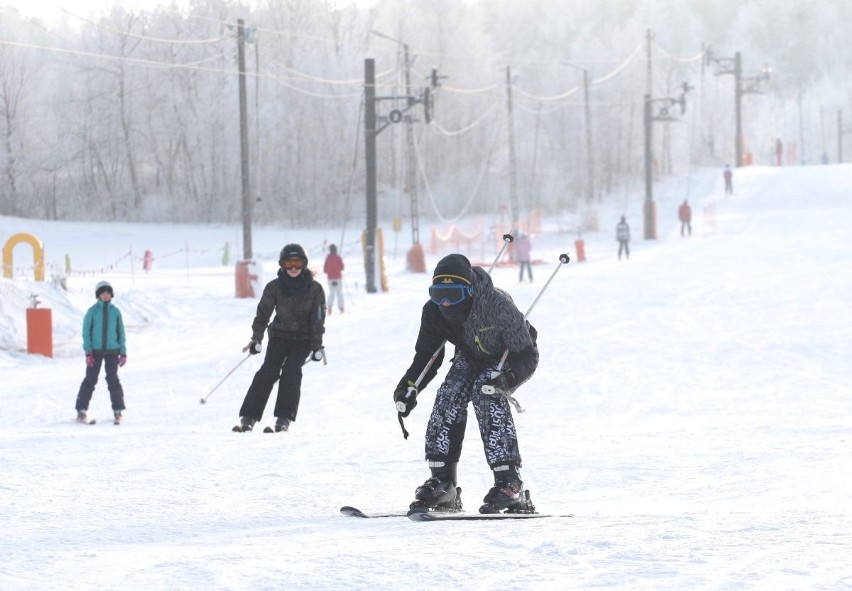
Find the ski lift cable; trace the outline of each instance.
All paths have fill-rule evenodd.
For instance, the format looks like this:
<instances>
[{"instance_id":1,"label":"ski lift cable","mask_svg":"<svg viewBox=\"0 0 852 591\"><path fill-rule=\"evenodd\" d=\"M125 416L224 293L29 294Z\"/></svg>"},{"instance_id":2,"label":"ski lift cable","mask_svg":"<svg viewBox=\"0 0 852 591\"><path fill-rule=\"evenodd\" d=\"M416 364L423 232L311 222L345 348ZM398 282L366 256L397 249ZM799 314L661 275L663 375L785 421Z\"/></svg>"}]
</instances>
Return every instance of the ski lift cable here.
<instances>
[{"instance_id":1,"label":"ski lift cable","mask_svg":"<svg viewBox=\"0 0 852 591\"><path fill-rule=\"evenodd\" d=\"M491 143L491 147L485 160L482 166L474 188L458 215L452 218L448 218L442 215L437 205L425 170L424 163L418 142L414 141L415 151L415 155L417 160L418 170L423 181L433 211L440 221L444 223L453 223L463 217L468 211L480 189L483 180L487 171L490 160L497 143L497 139L502 128L502 120L498 120L498 125L494 126L495 130L494 137Z\"/></svg>"},{"instance_id":2,"label":"ski lift cable","mask_svg":"<svg viewBox=\"0 0 852 591\"><path fill-rule=\"evenodd\" d=\"M455 136L463 134L473 129L485 120L498 105L498 102L493 102L484 112L480 117L467 126L455 131L446 130L437 120L433 120L433 123L442 134L446 136Z\"/></svg>"}]
</instances>

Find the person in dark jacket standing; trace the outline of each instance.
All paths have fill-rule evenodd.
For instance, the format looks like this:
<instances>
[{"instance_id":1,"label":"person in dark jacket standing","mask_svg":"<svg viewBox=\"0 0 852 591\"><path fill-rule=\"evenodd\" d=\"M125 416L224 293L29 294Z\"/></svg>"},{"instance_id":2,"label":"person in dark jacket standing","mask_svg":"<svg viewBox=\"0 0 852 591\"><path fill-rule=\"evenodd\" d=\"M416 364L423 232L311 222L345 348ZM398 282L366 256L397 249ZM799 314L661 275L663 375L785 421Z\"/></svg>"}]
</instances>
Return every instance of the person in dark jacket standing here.
<instances>
[{"instance_id":1,"label":"person in dark jacket standing","mask_svg":"<svg viewBox=\"0 0 852 591\"><path fill-rule=\"evenodd\" d=\"M118 368L124 366L127 360L125 328L120 310L111 301L114 296L113 287L106 281L101 281L96 285L95 296L98 300L85 314L82 327L83 343L86 359L86 372L76 397L77 422L88 423L87 411L103 364L114 417L115 424L121 424L125 407L123 388L118 376Z\"/></svg>"},{"instance_id":2,"label":"person in dark jacket standing","mask_svg":"<svg viewBox=\"0 0 852 591\"><path fill-rule=\"evenodd\" d=\"M681 223L680 234L684 237L685 230L691 237L691 208L689 205L687 200L686 200L678 207L678 216Z\"/></svg>"},{"instance_id":3,"label":"person in dark jacket standing","mask_svg":"<svg viewBox=\"0 0 852 591\"><path fill-rule=\"evenodd\" d=\"M337 299L338 309L342 314L344 311L344 299L342 287L342 272L345 267L344 263L341 257L338 253L336 245L332 244L329 247L329 253L324 262L324 272L327 276L328 281L329 295L327 305L327 311L329 315L331 314L335 303L335 299Z\"/></svg>"},{"instance_id":4,"label":"person in dark jacket standing","mask_svg":"<svg viewBox=\"0 0 852 591\"><path fill-rule=\"evenodd\" d=\"M480 512L491 513L518 508L523 504L523 485L520 475L521 457L509 399L515 389L529 379L537 367L539 355L535 341L536 331L526 320L507 293L495 287L486 271L479 267L472 267L468 259L460 254L450 254L437 263L429 291L431 299L423 306L413 362L400 380L393 396L400 417L407 417L416 405L418 376L428 368L418 388L423 388L435 377L444 357L443 341L456 345L448 374L438 389L426 432L425 456L432 475L416 491L411 508L456 510L461 508L457 483L457 466L462 449L469 403L473 404L487 461L494 474L494 485L485 496ZM505 363L497 370L504 351L508 352ZM430 358L441 349L430 367ZM483 386L489 386L492 393L483 392Z\"/></svg>"},{"instance_id":5,"label":"person in dark jacket standing","mask_svg":"<svg viewBox=\"0 0 852 591\"><path fill-rule=\"evenodd\" d=\"M279 382L274 414L276 418L275 431L287 431L291 423L296 419L301 391L302 367L307 360L320 361L324 359L323 339L325 314L325 295L322 286L316 281L308 267L308 260L302 245L289 244L280 251L278 277L266 285L260 299L252 326L252 338L243 350L255 354L260 352L265 330L270 334L263 363L255 375L239 411L241 421L233 431L251 431L256 423L261 419L275 382ZM269 324L273 311L276 317Z\"/></svg>"},{"instance_id":6,"label":"person in dark jacket standing","mask_svg":"<svg viewBox=\"0 0 852 591\"><path fill-rule=\"evenodd\" d=\"M618 253L618 259L620 260L623 252L629 261L629 254L630 229L625 217L626 216L622 216L616 227L616 238L619 244Z\"/></svg>"},{"instance_id":7,"label":"person in dark jacket standing","mask_svg":"<svg viewBox=\"0 0 852 591\"><path fill-rule=\"evenodd\" d=\"M726 164L723 172L723 176L725 188L725 195L733 195L733 186L732 182L733 178L733 173L729 165Z\"/></svg>"}]
</instances>

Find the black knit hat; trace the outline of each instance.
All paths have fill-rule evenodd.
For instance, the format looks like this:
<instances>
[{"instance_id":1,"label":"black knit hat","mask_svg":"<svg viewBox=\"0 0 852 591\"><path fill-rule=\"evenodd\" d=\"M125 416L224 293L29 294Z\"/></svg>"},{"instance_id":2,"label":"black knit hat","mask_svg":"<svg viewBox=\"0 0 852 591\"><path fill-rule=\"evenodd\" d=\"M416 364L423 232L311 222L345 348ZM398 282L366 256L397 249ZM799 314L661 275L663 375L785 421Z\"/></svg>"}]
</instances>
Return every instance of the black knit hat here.
<instances>
[{"instance_id":1,"label":"black knit hat","mask_svg":"<svg viewBox=\"0 0 852 591\"><path fill-rule=\"evenodd\" d=\"M474 276L470 261L464 256L460 254L450 254L441 259L436 266L433 275L433 283L447 282L448 278L452 282L456 282L460 281L472 285Z\"/></svg>"},{"instance_id":2,"label":"black knit hat","mask_svg":"<svg viewBox=\"0 0 852 591\"><path fill-rule=\"evenodd\" d=\"M114 297L113 289L110 283L106 281L101 281L96 285L95 292L95 297L98 298L102 293L106 291L110 293L111 297Z\"/></svg>"},{"instance_id":3,"label":"black knit hat","mask_svg":"<svg viewBox=\"0 0 852 591\"><path fill-rule=\"evenodd\" d=\"M308 259L302 246L295 243L286 245L281 251L279 258L279 263L283 263L286 259L301 258L304 262L307 267Z\"/></svg>"}]
</instances>

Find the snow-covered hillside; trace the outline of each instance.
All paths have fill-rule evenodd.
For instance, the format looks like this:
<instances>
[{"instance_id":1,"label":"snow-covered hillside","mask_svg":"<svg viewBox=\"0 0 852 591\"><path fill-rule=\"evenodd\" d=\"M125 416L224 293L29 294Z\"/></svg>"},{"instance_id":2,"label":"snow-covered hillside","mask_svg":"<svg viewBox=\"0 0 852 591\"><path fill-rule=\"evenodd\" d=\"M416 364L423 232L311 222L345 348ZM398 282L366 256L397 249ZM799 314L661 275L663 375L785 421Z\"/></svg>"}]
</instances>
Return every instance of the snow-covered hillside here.
<instances>
[{"instance_id":1,"label":"snow-covered hillside","mask_svg":"<svg viewBox=\"0 0 852 591\"><path fill-rule=\"evenodd\" d=\"M516 417L527 486L541 512L574 512L575 518L506 522L413 523L406 519L359 520L338 515L341 504L376 510L405 508L428 473L423 457L423 430L438 380L429 385L407 424L412 438L403 440L392 401L393 387L409 364L429 277L405 272L404 248L388 257L389 293L366 294L356 236L345 246L347 314L328 317L325 342L330 363L306 366L299 417L288 434L231 433L240 404L260 359L246 360L203 406L198 403L242 358L257 301L234 298L234 264L221 265L223 245L236 243L237 228L46 223L0 217L0 242L15 232L30 231L44 242L48 261L59 266L67 253L74 269L63 288L19 277L0 281L0 369L3 377L0 428L0 588L12 590L79 589L575 589L843 589L852 587L852 489L847 478L852 468L852 273L847 259L852 223L852 165L739 169L733 198L724 198L717 170L690 179L694 235L680 238L675 210L684 196L683 183L660 189L658 241L641 240L641 197L601 212L602 232L584 235L588 260L562 268L530 317L539 330L540 367L517 395L527 412ZM79 324L98 280L109 279L128 326L128 363L121 371L128 409L124 426L114 427L103 378L92 400L93 427L73 423L75 396L84 371ZM495 268L494 282L510 291L525 311L575 239L546 219L543 232L533 238L536 282L519 284L514 267ZM314 270L322 267L322 243L337 241L340 231L255 228L255 250L270 280L279 247L294 240L306 245ZM474 511L491 483L475 428L470 427L459 473L463 500ZM25 310L32 292L54 313L54 358L26 354ZM634 232L630 261L617 261L614 227L623 206ZM157 257L149 273L123 256L147 249ZM16 249L16 266L27 257Z\"/></svg>"}]
</instances>

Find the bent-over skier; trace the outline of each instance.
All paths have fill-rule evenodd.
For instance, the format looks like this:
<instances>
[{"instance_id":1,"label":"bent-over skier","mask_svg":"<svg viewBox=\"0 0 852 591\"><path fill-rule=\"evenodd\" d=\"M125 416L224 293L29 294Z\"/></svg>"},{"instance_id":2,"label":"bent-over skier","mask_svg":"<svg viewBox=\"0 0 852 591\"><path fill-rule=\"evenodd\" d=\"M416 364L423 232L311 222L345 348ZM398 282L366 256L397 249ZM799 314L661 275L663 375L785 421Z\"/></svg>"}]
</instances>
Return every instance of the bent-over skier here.
<instances>
[{"instance_id":1,"label":"bent-over skier","mask_svg":"<svg viewBox=\"0 0 852 591\"><path fill-rule=\"evenodd\" d=\"M472 267L470 261L462 254L450 254L437 263L429 290L430 298L423 307L413 361L393 393L400 417L407 417L416 405L416 394L435 377L444 357L443 348L417 387L417 378L427 367L432 356L445 340L456 346L452 364L443 382L438 389L426 432L425 455L432 475L417 490L410 508L459 509L461 504L457 496L457 468L464 437L468 404L472 402L488 464L494 474L494 485L485 496L480 512L491 513L519 508L523 502L523 484L520 476L521 456L508 396L535 373L539 357L536 342L536 331L525 319L506 292L495 287L488 273L480 267ZM497 368L505 349L509 353L500 372ZM489 395L481 390L486 385L495 387L496 393Z\"/></svg>"}]
</instances>

